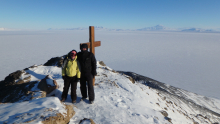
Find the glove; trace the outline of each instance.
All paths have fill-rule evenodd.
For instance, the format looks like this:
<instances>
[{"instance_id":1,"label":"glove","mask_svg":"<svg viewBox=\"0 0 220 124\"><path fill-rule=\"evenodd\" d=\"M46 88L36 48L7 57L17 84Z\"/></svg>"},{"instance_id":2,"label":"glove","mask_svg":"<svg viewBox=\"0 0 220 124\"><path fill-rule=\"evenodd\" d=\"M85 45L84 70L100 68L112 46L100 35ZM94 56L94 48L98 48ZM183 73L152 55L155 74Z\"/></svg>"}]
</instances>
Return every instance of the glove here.
<instances>
[{"instance_id":1,"label":"glove","mask_svg":"<svg viewBox=\"0 0 220 124\"><path fill-rule=\"evenodd\" d=\"M97 75L97 72L96 71L92 71L92 75L95 76Z\"/></svg>"},{"instance_id":2,"label":"glove","mask_svg":"<svg viewBox=\"0 0 220 124\"><path fill-rule=\"evenodd\" d=\"M93 79L97 74L97 72L95 70L92 74L93 75Z\"/></svg>"},{"instance_id":3,"label":"glove","mask_svg":"<svg viewBox=\"0 0 220 124\"><path fill-rule=\"evenodd\" d=\"M80 82L80 78L77 78L77 82Z\"/></svg>"},{"instance_id":4,"label":"glove","mask_svg":"<svg viewBox=\"0 0 220 124\"><path fill-rule=\"evenodd\" d=\"M65 80L65 76L62 76L62 79Z\"/></svg>"}]
</instances>

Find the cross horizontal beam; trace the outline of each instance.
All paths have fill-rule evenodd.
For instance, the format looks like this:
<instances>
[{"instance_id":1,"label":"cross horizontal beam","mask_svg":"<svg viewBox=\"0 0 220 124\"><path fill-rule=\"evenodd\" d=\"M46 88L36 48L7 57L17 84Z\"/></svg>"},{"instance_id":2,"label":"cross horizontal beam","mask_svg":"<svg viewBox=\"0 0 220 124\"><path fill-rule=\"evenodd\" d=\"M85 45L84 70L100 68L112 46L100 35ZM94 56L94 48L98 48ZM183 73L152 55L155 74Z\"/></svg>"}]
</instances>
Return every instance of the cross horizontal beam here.
<instances>
[{"instance_id":1,"label":"cross horizontal beam","mask_svg":"<svg viewBox=\"0 0 220 124\"><path fill-rule=\"evenodd\" d=\"M94 43L94 47L102 46L101 45L101 41L95 41ZM87 44L89 49L90 47L90 42L86 42L88 43L82 43L79 45L86 44Z\"/></svg>"}]
</instances>

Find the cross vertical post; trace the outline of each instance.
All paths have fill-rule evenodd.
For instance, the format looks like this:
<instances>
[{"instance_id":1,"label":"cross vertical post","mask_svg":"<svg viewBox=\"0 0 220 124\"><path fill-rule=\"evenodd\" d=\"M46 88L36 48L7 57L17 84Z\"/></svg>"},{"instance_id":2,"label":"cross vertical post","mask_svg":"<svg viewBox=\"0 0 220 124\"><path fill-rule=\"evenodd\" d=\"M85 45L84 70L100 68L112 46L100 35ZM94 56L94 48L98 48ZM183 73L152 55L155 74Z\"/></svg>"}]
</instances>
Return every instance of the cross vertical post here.
<instances>
[{"instance_id":1,"label":"cross vertical post","mask_svg":"<svg viewBox=\"0 0 220 124\"><path fill-rule=\"evenodd\" d=\"M94 33L94 26L90 26L89 28L90 40L89 38L90 46L90 52L91 52L95 55L94 41L95 40ZM95 84L95 77L94 75L93 82L93 87Z\"/></svg>"},{"instance_id":2,"label":"cross vertical post","mask_svg":"<svg viewBox=\"0 0 220 124\"><path fill-rule=\"evenodd\" d=\"M89 38L90 46L90 52L91 52L95 55L94 42L95 37L94 36L94 26L90 26L89 28L90 40Z\"/></svg>"}]
</instances>

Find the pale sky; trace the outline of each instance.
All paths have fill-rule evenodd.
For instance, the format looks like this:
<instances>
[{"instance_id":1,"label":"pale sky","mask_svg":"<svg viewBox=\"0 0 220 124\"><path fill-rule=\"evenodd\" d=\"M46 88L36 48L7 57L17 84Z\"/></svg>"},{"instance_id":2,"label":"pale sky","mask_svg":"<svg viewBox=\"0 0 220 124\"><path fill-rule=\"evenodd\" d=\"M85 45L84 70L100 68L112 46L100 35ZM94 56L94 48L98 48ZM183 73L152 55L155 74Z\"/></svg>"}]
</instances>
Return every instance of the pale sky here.
<instances>
[{"instance_id":1,"label":"pale sky","mask_svg":"<svg viewBox=\"0 0 220 124\"><path fill-rule=\"evenodd\" d=\"M101 26L106 28L115 29L115 28L122 29L138 29L146 27L151 27L159 24L171 28L198 28L215 29L220 28L220 18L219 14L220 10L220 0L0 0L0 28L30 29L36 29L45 30L49 28L72 28L94 26Z\"/></svg>"}]
</instances>

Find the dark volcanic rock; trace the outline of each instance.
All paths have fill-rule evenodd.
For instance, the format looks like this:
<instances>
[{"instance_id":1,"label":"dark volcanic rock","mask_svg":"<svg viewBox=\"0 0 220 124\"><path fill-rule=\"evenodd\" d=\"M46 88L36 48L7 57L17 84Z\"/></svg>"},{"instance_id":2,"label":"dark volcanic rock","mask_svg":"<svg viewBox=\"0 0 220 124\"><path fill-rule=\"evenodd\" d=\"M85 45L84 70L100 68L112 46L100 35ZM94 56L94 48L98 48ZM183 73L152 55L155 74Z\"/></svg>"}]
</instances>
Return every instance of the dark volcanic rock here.
<instances>
[{"instance_id":1,"label":"dark volcanic rock","mask_svg":"<svg viewBox=\"0 0 220 124\"><path fill-rule=\"evenodd\" d=\"M44 66L56 66L61 67L63 63L63 57L54 57L56 58L52 58L45 63Z\"/></svg>"},{"instance_id":2,"label":"dark volcanic rock","mask_svg":"<svg viewBox=\"0 0 220 124\"><path fill-rule=\"evenodd\" d=\"M6 77L4 81L6 84L7 85L13 85L15 82L15 80L19 79L21 75L23 72L19 70L17 70L17 71L10 74Z\"/></svg>"},{"instance_id":3,"label":"dark volcanic rock","mask_svg":"<svg viewBox=\"0 0 220 124\"><path fill-rule=\"evenodd\" d=\"M99 64L103 66L106 66L103 61L100 61Z\"/></svg>"},{"instance_id":4,"label":"dark volcanic rock","mask_svg":"<svg viewBox=\"0 0 220 124\"><path fill-rule=\"evenodd\" d=\"M37 82L32 82L26 83L15 85L7 85L9 86L2 85L4 81L2 81L0 85L1 89L0 87L0 102L5 103L9 103L7 102L11 103L16 102L20 100L21 100L22 97L26 96L28 91L32 88L34 87Z\"/></svg>"},{"instance_id":5,"label":"dark volcanic rock","mask_svg":"<svg viewBox=\"0 0 220 124\"><path fill-rule=\"evenodd\" d=\"M34 87L37 82L29 82L30 80L28 79L29 77L24 80L19 80L21 76L22 73L25 73L21 71L17 71L8 75L4 80L0 82L0 102L4 103L11 102L15 102L19 101L22 97L26 96L28 91L32 88ZM15 81L18 80L17 82Z\"/></svg>"}]
</instances>

